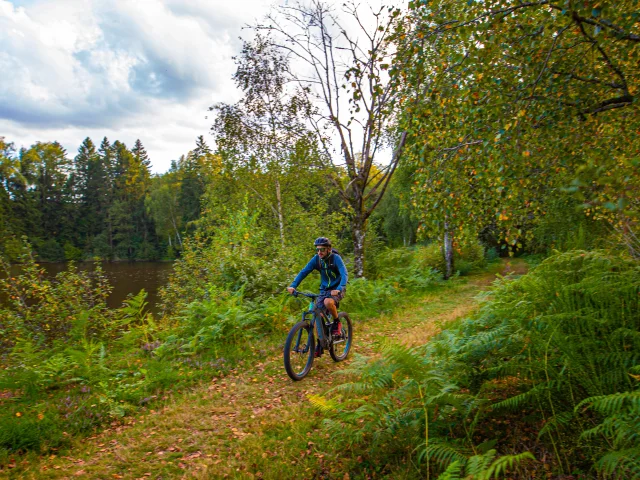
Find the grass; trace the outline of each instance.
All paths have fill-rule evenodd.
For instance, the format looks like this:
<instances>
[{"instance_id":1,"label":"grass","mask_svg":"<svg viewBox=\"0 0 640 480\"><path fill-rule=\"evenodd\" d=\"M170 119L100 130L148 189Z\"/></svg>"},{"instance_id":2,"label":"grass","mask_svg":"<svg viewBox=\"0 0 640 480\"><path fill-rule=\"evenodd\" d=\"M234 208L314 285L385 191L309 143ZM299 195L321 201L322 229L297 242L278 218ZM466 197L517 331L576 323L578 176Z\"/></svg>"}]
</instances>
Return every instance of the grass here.
<instances>
[{"instance_id":1,"label":"grass","mask_svg":"<svg viewBox=\"0 0 640 480\"><path fill-rule=\"evenodd\" d=\"M393 473L393 478L412 477L412 465L370 465L355 451L337 451L327 433L322 430L322 414L312 407L308 399L310 395L323 393L344 380L336 374L345 364L334 364L328 355L316 361L310 374L303 382L292 383L283 370L281 355L281 342L252 345L244 358L226 376L210 378L187 391L177 391L136 416L125 419L124 424L115 423L101 433L83 440L70 439L71 446L64 454L42 457L32 454L8 460L0 474L13 478L51 479L56 478L318 478L365 478L369 475L387 475ZM495 271L454 280L423 297L413 300L391 313L367 320L355 318L354 351L346 363L352 360L354 354L375 355L380 342L390 337L408 344L424 343L445 324L474 310L477 304L476 295L492 282Z\"/></svg>"}]
</instances>

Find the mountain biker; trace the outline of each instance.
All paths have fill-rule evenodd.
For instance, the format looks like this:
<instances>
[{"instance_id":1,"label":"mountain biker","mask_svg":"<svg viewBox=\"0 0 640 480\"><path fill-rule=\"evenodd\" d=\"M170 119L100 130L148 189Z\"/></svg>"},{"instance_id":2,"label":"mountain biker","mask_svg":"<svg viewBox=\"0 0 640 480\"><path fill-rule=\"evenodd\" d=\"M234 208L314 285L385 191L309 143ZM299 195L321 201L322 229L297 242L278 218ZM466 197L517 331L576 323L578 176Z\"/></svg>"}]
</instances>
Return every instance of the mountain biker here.
<instances>
[{"instance_id":1,"label":"mountain biker","mask_svg":"<svg viewBox=\"0 0 640 480\"><path fill-rule=\"evenodd\" d=\"M333 319L333 323L332 334L340 334L341 326L338 320L338 315L337 308L340 301L344 298L348 275L344 262L337 251L332 248L330 240L325 237L319 237L313 242L317 253L298 274L287 289L291 295L300 283L314 270L319 270L321 275L320 294L316 301L316 306L320 309L323 305L328 310ZM322 349L316 350L316 357L322 353Z\"/></svg>"}]
</instances>

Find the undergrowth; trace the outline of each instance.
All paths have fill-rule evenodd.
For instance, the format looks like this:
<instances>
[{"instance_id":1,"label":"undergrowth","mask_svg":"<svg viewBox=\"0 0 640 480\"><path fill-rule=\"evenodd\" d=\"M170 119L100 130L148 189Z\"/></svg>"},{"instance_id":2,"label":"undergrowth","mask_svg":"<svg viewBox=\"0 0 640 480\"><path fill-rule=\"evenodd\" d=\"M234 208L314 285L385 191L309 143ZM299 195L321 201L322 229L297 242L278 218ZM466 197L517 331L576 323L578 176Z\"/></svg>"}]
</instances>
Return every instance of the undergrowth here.
<instances>
[{"instance_id":1,"label":"undergrowth","mask_svg":"<svg viewBox=\"0 0 640 480\"><path fill-rule=\"evenodd\" d=\"M285 284L276 285L258 263L251 268L252 276L265 280L259 291L242 282L242 275L224 286L216 285L220 271L208 278L206 269L190 280L187 273L192 258L175 268L180 281L166 289L165 301L174 314L157 318L147 311L146 292L131 296L120 309L107 309L106 301L110 288L99 267L94 273L79 272L73 267L49 281L31 257L24 257L22 274L0 280L0 295L10 299L0 309L0 342L3 367L0 373L0 465L13 454L31 451L44 453L63 449L74 436L88 435L108 425L119 425L128 416L159 403L205 379L226 374L242 362L249 361L249 354L280 343L302 309L299 301L283 292ZM401 256L406 260L386 277L352 280L343 307L359 320L391 310L411 296L427 290L439 281L439 276L429 268L418 269L419 251L407 250L403 252L384 252L391 257ZM316 288L310 278L307 282L309 291ZM187 291L188 303L180 296Z\"/></svg>"},{"instance_id":2,"label":"undergrowth","mask_svg":"<svg viewBox=\"0 0 640 480\"><path fill-rule=\"evenodd\" d=\"M640 268L635 261L599 251L572 251L547 258L529 274L515 280L508 278L496 282L479 313L445 330L427 345L411 348L389 342L382 344L380 359L360 358L344 372L350 381L335 388L328 396L313 398L314 404L328 416L324 424L342 448L361 451L365 448L380 464L398 458L412 459L424 478L488 478L500 469L520 478L573 475L583 478L640 478L640 386Z\"/></svg>"}]
</instances>

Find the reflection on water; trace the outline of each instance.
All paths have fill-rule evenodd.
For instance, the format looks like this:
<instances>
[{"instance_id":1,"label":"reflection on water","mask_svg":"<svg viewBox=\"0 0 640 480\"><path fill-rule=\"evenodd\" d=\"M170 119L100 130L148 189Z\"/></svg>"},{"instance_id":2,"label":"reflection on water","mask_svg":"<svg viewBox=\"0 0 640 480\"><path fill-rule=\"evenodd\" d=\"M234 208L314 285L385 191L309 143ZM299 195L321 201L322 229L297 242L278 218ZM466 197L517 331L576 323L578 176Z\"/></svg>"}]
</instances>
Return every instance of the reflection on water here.
<instances>
[{"instance_id":1,"label":"reflection on water","mask_svg":"<svg viewBox=\"0 0 640 480\"><path fill-rule=\"evenodd\" d=\"M137 294L143 287L148 293L147 299L149 310L155 313L159 311L157 304L159 300L158 293L159 288L165 285L174 265L170 262L140 262L130 263L120 262L116 263L104 262L99 262L113 290L107 302L110 308L118 308L126 298L128 294ZM50 277L54 277L58 273L67 270L67 264L61 263L41 264ZM76 263L79 270L84 271L94 271L96 263L90 262ZM20 273L20 265L15 265L11 267L12 276Z\"/></svg>"}]
</instances>

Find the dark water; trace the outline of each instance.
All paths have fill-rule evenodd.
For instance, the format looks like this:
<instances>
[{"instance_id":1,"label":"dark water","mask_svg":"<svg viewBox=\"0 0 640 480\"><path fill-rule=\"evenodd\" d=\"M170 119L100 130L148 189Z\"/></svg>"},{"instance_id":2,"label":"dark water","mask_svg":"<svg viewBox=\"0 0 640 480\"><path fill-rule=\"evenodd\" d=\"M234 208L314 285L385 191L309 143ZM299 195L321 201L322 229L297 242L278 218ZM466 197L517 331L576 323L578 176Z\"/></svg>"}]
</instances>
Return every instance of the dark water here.
<instances>
[{"instance_id":1,"label":"dark water","mask_svg":"<svg viewBox=\"0 0 640 480\"><path fill-rule=\"evenodd\" d=\"M149 310L156 314L159 310L157 304L159 300L158 293L159 288L165 285L174 265L170 262L138 262L132 263L120 262L116 263L102 262L100 264L113 290L107 302L109 307L116 308L120 307L128 294L137 294L143 287L148 293L147 300ZM40 265L52 279L56 274L67 269L67 264L61 263L52 263ZM76 263L79 270L86 271L94 271L95 263ZM11 266L13 276L20 273L20 265Z\"/></svg>"}]
</instances>

